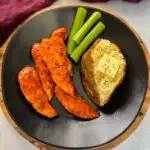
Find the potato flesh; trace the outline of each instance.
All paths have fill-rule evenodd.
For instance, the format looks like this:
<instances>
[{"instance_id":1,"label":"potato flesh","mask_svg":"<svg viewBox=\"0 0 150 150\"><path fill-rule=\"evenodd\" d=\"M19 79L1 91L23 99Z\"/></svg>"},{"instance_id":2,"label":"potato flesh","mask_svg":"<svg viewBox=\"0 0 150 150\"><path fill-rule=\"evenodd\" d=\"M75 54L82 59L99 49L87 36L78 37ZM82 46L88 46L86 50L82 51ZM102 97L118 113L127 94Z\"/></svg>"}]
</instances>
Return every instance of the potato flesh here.
<instances>
[{"instance_id":1,"label":"potato flesh","mask_svg":"<svg viewBox=\"0 0 150 150\"><path fill-rule=\"evenodd\" d=\"M120 66L120 61L111 56L104 54L104 55L100 60L98 63L97 70L100 70L100 72L113 79L114 79L117 73Z\"/></svg>"}]
</instances>

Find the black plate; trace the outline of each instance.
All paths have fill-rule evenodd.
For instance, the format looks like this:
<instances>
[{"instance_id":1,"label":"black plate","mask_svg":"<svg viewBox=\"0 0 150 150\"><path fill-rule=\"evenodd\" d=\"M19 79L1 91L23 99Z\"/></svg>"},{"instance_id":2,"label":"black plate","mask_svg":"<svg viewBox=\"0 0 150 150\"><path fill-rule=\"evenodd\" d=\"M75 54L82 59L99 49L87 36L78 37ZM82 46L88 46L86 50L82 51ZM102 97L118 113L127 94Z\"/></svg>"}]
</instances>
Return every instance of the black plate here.
<instances>
[{"instance_id":1,"label":"black plate","mask_svg":"<svg viewBox=\"0 0 150 150\"><path fill-rule=\"evenodd\" d=\"M52 102L53 106L60 112L60 117L53 119L48 119L39 115L25 99L19 88L16 77L18 73L25 65L33 63L30 53L31 45L35 42L40 42L41 39L49 36L54 29L61 27L66 27L69 31L77 9L76 6L72 7L64 7L46 11L39 15L34 17L25 23L16 33L11 40L4 57L2 72L2 84L4 100L7 108L12 118L22 130L30 136L44 143L59 147L72 148L86 148L98 146L108 143L123 133L131 124L135 119L143 103L148 83L148 69L146 59L138 40L130 29L122 22L114 16L102 10L102 20L105 24L107 28L100 37L111 40L120 46L127 60L127 71L125 79L122 85L116 90L108 104L104 108L99 108L92 103L84 91L81 80L80 71L80 63L76 65L74 63L74 83L79 93L88 101L101 113L101 117L95 120L87 121L78 120L64 110L60 103L54 98ZM88 7L88 16L97 9Z\"/></svg>"}]
</instances>

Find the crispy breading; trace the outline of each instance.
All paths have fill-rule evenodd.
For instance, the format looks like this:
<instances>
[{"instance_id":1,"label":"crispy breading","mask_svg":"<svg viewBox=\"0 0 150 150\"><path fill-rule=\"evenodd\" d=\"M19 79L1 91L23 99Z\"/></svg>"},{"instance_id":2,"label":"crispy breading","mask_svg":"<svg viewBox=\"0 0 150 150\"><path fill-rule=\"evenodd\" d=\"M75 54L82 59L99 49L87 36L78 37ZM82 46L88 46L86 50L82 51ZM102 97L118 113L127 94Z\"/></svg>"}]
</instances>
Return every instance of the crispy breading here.
<instances>
[{"instance_id":1,"label":"crispy breading","mask_svg":"<svg viewBox=\"0 0 150 150\"><path fill-rule=\"evenodd\" d=\"M46 65L44 63L39 53L39 43L34 43L32 46L31 53L35 63L38 74L40 79L43 86L43 88L45 92L49 99L50 102L52 98L54 93L54 83L50 74L48 70Z\"/></svg>"},{"instance_id":2,"label":"crispy breading","mask_svg":"<svg viewBox=\"0 0 150 150\"><path fill-rule=\"evenodd\" d=\"M19 72L18 77L18 81L20 85L20 88L22 92L26 98L28 102L32 105L34 109L42 115L48 117L48 118L52 118L58 115L58 114L54 108L48 103L48 98L46 94L45 94L41 83L37 73L35 69L31 66L26 66Z\"/></svg>"},{"instance_id":3,"label":"crispy breading","mask_svg":"<svg viewBox=\"0 0 150 150\"><path fill-rule=\"evenodd\" d=\"M89 103L80 97L78 96L71 96L58 86L56 84L55 89L55 94L58 99L67 111L71 113L77 117L83 119L93 119L99 117L99 115L93 107L89 105Z\"/></svg>"},{"instance_id":4,"label":"crispy breading","mask_svg":"<svg viewBox=\"0 0 150 150\"><path fill-rule=\"evenodd\" d=\"M52 77L55 83L63 89L64 91L73 96L75 95L76 91L73 85L71 77L72 75L72 64L68 57L67 58L66 47L64 40L66 39L67 31L65 28L60 28L58 29L52 33L52 37L50 38L44 39L40 44L40 50L39 48L40 54L41 56L51 74Z\"/></svg>"},{"instance_id":5,"label":"crispy breading","mask_svg":"<svg viewBox=\"0 0 150 150\"><path fill-rule=\"evenodd\" d=\"M56 38L62 39L64 42L67 38L67 29L63 27L59 28L55 30L54 31L51 36L53 39Z\"/></svg>"}]
</instances>

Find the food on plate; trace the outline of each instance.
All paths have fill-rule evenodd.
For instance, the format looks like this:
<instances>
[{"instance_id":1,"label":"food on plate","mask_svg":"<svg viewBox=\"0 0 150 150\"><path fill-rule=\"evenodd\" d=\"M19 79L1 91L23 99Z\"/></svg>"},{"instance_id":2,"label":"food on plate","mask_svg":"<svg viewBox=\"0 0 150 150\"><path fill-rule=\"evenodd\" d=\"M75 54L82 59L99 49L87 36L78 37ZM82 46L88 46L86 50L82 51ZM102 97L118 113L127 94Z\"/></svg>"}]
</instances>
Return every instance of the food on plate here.
<instances>
[{"instance_id":1,"label":"food on plate","mask_svg":"<svg viewBox=\"0 0 150 150\"><path fill-rule=\"evenodd\" d=\"M105 28L105 26L102 22L98 22L95 26L88 34L83 40L74 50L71 55L71 58L77 63L79 60L81 56L88 47L91 43L92 45L92 41L93 43L94 41L102 32Z\"/></svg>"},{"instance_id":2,"label":"food on plate","mask_svg":"<svg viewBox=\"0 0 150 150\"><path fill-rule=\"evenodd\" d=\"M101 13L99 12L94 12L85 23L73 37L73 39L76 43L77 44L78 44L82 41L85 36L96 22L100 19L101 15Z\"/></svg>"},{"instance_id":3,"label":"food on plate","mask_svg":"<svg viewBox=\"0 0 150 150\"><path fill-rule=\"evenodd\" d=\"M66 46L64 42L67 38L67 29L62 27L63 28L59 28L53 31L51 37L53 39L57 41L55 42L58 42L62 47L63 45L63 47L62 51L66 53L64 54L68 54L66 52Z\"/></svg>"},{"instance_id":4,"label":"food on plate","mask_svg":"<svg viewBox=\"0 0 150 150\"><path fill-rule=\"evenodd\" d=\"M33 58L36 66L37 72L41 81L43 88L45 92L49 99L49 102L52 98L54 93L54 83L50 74L40 55L39 50L39 45L40 47L39 43L34 43L32 47L31 52Z\"/></svg>"},{"instance_id":5,"label":"food on plate","mask_svg":"<svg viewBox=\"0 0 150 150\"><path fill-rule=\"evenodd\" d=\"M67 30L66 28L59 28L53 32L51 38L43 40L42 41L40 44L40 50L39 48L40 54L41 56L48 69L51 74L53 81L66 92L72 96L74 96L76 92L75 88L73 85L71 76L72 74L72 66L71 62L68 58L67 55L66 46L64 42L66 40Z\"/></svg>"},{"instance_id":6,"label":"food on plate","mask_svg":"<svg viewBox=\"0 0 150 150\"><path fill-rule=\"evenodd\" d=\"M58 99L67 111L68 111L77 117L83 119L94 119L98 117L99 117L99 115L95 109L91 106L88 104L89 103L80 97L78 96L72 96L65 92L63 89L56 85L55 88L55 94Z\"/></svg>"},{"instance_id":7,"label":"food on plate","mask_svg":"<svg viewBox=\"0 0 150 150\"><path fill-rule=\"evenodd\" d=\"M76 15L74 19L70 34L68 40L67 46L68 54L71 54L73 50L76 46L76 45L72 38L75 34L80 28L83 24L87 13L87 10L85 8L79 7L77 10Z\"/></svg>"},{"instance_id":8,"label":"food on plate","mask_svg":"<svg viewBox=\"0 0 150 150\"><path fill-rule=\"evenodd\" d=\"M72 63L68 57L66 48L65 41L67 37L67 28L60 28L53 31L51 37L43 39L40 44L35 42L32 47L31 53L34 60L37 71L31 66L27 66L20 71L18 75L18 79L22 92L26 98L31 104L36 111L45 116L49 118L52 118L58 115L56 111L49 103L48 99L53 97L54 87L55 89L55 94L58 99L67 111L71 113L77 117L83 119L93 119L99 117L99 113L86 101L78 95L77 91L73 84L72 79L73 74L72 67Z\"/></svg>"},{"instance_id":9,"label":"food on plate","mask_svg":"<svg viewBox=\"0 0 150 150\"><path fill-rule=\"evenodd\" d=\"M66 32L64 32L64 28L59 28L53 32L51 38L43 40L40 44L40 54L48 68L51 74L52 78L56 85L55 94L56 96L65 108L71 113L80 118L85 119L92 119L98 117L99 115L94 108L89 105L88 102L77 96L77 93L75 88L72 82L72 64L67 55L66 48L64 43Z\"/></svg>"},{"instance_id":10,"label":"food on plate","mask_svg":"<svg viewBox=\"0 0 150 150\"><path fill-rule=\"evenodd\" d=\"M71 113L75 116L82 119L92 119L96 118L100 116L98 112L85 100L78 94L72 80L73 74L73 68L71 60L68 57L68 53L73 61L77 63L80 59L82 55L93 42L96 41L92 46L83 56L81 62L81 68L83 85L88 95L97 105L102 106L108 103L112 94L118 86L122 83L125 76L126 70L126 61L119 47L114 43L108 40L102 39L96 39L105 29L105 25L99 20L101 16L101 12L94 12L85 23L84 23L87 12L85 8L79 7L76 13L68 40L67 48L65 42L67 38L67 29L63 27L57 29L52 32L51 37L46 38L42 39L40 43L35 43L33 44L31 53L35 63L36 71L33 67L29 66L24 67L18 74L18 79L22 92L28 101L32 105L35 110L44 116L52 118L58 115L57 111L50 105L48 100L51 100L54 94L67 111Z\"/></svg>"},{"instance_id":11,"label":"food on plate","mask_svg":"<svg viewBox=\"0 0 150 150\"><path fill-rule=\"evenodd\" d=\"M41 113L40 114L49 118L52 118L58 115L58 114L54 108L48 103L48 97L45 93L44 91L41 83L37 73L35 69L31 66L26 66L19 72L18 77L18 81L20 85L20 88L22 92L27 100L37 112Z\"/></svg>"},{"instance_id":12,"label":"food on plate","mask_svg":"<svg viewBox=\"0 0 150 150\"><path fill-rule=\"evenodd\" d=\"M120 49L116 44L111 42L111 41L103 39L98 39L92 46L83 56L81 62L81 70L83 77L82 76L83 85L88 95L97 105L102 106L103 106L108 103L112 94L118 86L122 83L125 76L126 70L126 61Z\"/></svg>"}]
</instances>

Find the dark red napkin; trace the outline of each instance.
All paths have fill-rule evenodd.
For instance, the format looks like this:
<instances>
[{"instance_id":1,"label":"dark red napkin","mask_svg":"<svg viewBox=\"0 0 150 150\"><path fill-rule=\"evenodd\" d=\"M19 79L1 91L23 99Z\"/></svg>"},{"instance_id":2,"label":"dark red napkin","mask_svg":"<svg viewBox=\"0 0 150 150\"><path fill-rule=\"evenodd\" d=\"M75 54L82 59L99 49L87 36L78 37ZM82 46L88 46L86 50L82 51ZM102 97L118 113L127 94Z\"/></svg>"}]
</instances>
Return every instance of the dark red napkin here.
<instances>
[{"instance_id":1,"label":"dark red napkin","mask_svg":"<svg viewBox=\"0 0 150 150\"><path fill-rule=\"evenodd\" d=\"M0 0L0 45L2 45L9 35L14 29L17 25L30 15L36 11L48 6L50 6L55 0ZM84 0L82 1L93 2L99 2L110 1L108 0ZM127 1L134 2L138 2L142 0L125 0Z\"/></svg>"},{"instance_id":2,"label":"dark red napkin","mask_svg":"<svg viewBox=\"0 0 150 150\"><path fill-rule=\"evenodd\" d=\"M43 8L51 5L55 0L0 0L0 45L2 45L5 40L6 40L9 35L14 29L17 25L31 14L38 10L42 9Z\"/></svg>"}]
</instances>

